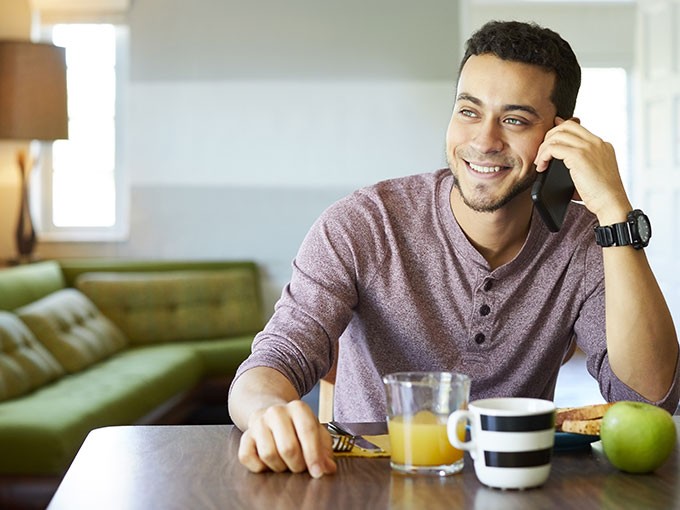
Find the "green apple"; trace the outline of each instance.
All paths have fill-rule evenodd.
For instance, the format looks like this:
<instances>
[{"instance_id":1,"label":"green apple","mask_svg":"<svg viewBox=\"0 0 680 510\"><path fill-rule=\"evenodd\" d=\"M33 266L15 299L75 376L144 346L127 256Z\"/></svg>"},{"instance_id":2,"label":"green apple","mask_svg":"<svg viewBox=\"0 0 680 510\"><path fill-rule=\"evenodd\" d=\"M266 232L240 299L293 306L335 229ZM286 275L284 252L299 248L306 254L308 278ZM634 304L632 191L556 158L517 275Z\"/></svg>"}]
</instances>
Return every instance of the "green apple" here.
<instances>
[{"instance_id":1,"label":"green apple","mask_svg":"<svg viewBox=\"0 0 680 510\"><path fill-rule=\"evenodd\" d=\"M645 473L652 472L663 464L671 453L675 446L677 433L675 424L670 414L663 409L649 404L638 402L620 401L609 408L603 417L600 434L603 449L609 461L620 470L632 473Z\"/></svg>"}]
</instances>

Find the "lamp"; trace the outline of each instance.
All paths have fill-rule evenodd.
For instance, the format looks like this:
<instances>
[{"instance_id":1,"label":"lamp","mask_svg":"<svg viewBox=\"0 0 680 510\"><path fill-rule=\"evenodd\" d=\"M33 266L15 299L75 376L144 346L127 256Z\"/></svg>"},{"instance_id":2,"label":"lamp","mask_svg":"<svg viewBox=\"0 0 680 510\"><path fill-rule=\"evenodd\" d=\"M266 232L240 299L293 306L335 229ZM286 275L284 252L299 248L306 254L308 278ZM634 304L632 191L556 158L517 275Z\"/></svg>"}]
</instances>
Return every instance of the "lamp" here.
<instances>
[{"instance_id":1,"label":"lamp","mask_svg":"<svg viewBox=\"0 0 680 510\"><path fill-rule=\"evenodd\" d=\"M0 140L11 140L30 141L34 140L51 141L68 137L65 49L54 45L21 41L0 41ZM25 149L19 149L17 159L20 176L20 205L16 233L16 238L19 261L30 260L35 246L36 236L30 212L28 187L32 163L27 157Z\"/></svg>"}]
</instances>

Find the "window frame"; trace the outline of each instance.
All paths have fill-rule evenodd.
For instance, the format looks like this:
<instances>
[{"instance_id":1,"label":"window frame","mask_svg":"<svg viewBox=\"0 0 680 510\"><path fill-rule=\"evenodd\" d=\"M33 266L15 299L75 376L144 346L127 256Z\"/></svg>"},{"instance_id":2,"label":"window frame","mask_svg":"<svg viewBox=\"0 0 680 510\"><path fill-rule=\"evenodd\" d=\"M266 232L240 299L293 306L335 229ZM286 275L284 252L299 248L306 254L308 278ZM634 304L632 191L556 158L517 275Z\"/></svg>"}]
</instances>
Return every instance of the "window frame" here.
<instances>
[{"instance_id":1,"label":"window frame","mask_svg":"<svg viewBox=\"0 0 680 510\"><path fill-rule=\"evenodd\" d=\"M115 220L112 226L63 227L55 225L52 218L53 176L52 143L46 142L39 142L39 158L35 173L31 179L31 201L34 210L32 211L37 235L40 242L100 242L121 241L129 239L129 186L126 171L123 131L125 106L127 102L127 89L129 66L128 57L129 31L127 26L115 23L101 22L113 25L116 39L115 116L115 162L114 169L115 203ZM41 26L42 40L51 41L52 26L65 22L57 22ZM73 24L88 24L87 22L73 22ZM98 21L89 24L100 24Z\"/></svg>"}]
</instances>

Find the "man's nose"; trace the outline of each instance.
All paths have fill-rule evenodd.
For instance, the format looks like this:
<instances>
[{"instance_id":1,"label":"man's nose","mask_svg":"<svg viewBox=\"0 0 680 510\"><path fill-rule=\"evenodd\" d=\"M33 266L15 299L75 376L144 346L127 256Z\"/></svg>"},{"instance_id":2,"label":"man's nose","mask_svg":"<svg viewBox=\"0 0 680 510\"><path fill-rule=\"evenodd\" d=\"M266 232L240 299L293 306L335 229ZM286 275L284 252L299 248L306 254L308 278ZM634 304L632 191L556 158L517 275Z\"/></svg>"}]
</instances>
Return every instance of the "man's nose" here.
<instances>
[{"instance_id":1,"label":"man's nose","mask_svg":"<svg viewBox=\"0 0 680 510\"><path fill-rule=\"evenodd\" d=\"M473 146L479 153L489 153L500 152L504 146L504 142L502 134L502 126L494 119L485 119L484 121L478 124L478 128L472 141Z\"/></svg>"}]
</instances>

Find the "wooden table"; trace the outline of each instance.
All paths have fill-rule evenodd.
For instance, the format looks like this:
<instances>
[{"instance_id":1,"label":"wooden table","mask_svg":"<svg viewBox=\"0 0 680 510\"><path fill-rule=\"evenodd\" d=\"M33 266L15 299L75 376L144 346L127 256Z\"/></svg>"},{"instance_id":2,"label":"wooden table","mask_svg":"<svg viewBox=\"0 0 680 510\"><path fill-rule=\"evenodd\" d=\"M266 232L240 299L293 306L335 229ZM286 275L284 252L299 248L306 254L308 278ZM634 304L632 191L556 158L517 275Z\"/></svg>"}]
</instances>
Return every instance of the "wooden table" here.
<instances>
[{"instance_id":1,"label":"wooden table","mask_svg":"<svg viewBox=\"0 0 680 510\"><path fill-rule=\"evenodd\" d=\"M470 458L466 456L466 465L462 473L444 478L407 476L391 472L388 459L338 458L338 473L315 481L306 474L276 473L252 474L239 464L237 454L240 432L232 426L135 426L102 428L90 433L52 500L48 510L111 509L119 510L178 509L293 509L297 510L381 508L448 509L459 508L521 510L553 508L568 509L610 508L661 509L680 508L680 479L677 444L671 459L653 475L630 475L619 472L610 465L597 447L575 452L555 452L549 481L541 488L523 491L503 491L486 488L477 481ZM680 417L675 416L676 426L680 427Z\"/></svg>"}]
</instances>

